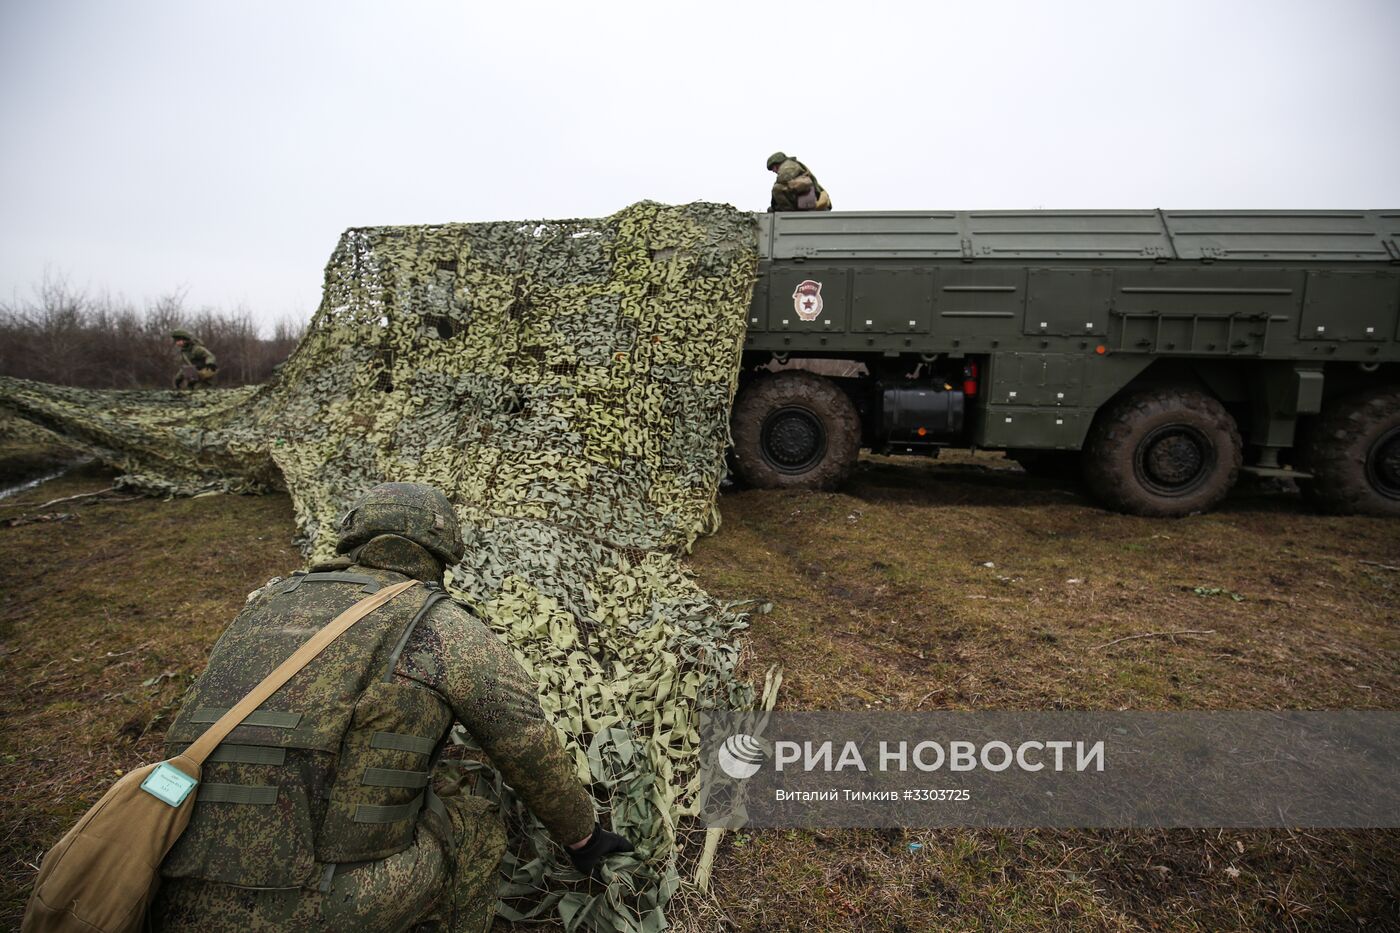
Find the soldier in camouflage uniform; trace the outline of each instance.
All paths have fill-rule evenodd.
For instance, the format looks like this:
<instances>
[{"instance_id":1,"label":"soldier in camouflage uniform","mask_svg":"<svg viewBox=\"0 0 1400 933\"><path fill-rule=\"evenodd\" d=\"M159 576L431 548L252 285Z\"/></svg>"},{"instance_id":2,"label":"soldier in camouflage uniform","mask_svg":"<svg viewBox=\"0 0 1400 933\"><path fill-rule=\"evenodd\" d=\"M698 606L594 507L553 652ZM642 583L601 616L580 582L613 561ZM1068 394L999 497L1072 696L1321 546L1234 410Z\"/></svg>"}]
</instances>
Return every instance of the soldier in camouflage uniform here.
<instances>
[{"instance_id":1,"label":"soldier in camouflage uniform","mask_svg":"<svg viewBox=\"0 0 1400 933\"><path fill-rule=\"evenodd\" d=\"M831 210L831 200L825 189L821 187L812 171L798 160L780 151L769 156L766 164L768 169L776 173L778 177L772 187L770 211L794 211Z\"/></svg>"},{"instance_id":2,"label":"soldier in camouflage uniform","mask_svg":"<svg viewBox=\"0 0 1400 933\"><path fill-rule=\"evenodd\" d=\"M180 351L183 361L173 380L174 388L178 390L196 387L211 387L217 370L215 355L187 330L177 329L171 332L171 339Z\"/></svg>"},{"instance_id":3,"label":"soldier in camouflage uniform","mask_svg":"<svg viewBox=\"0 0 1400 933\"><path fill-rule=\"evenodd\" d=\"M487 930L495 912L498 865L507 845L501 816L492 803L470 794L439 797L429 778L453 720L460 721L581 871L590 872L610 853L631 851L630 843L596 823L593 803L538 702L535 685L502 642L476 617L446 597L440 586L444 569L464 553L457 521L446 496L432 486L383 483L361 498L340 523L339 560L257 590L214 647L208 668L192 687L166 739L170 755L178 754L307 638L369 592L412 578L423 581L356 623L230 734L205 764L192 822L161 865L162 883L150 917L157 930L266 931Z\"/></svg>"}]
</instances>

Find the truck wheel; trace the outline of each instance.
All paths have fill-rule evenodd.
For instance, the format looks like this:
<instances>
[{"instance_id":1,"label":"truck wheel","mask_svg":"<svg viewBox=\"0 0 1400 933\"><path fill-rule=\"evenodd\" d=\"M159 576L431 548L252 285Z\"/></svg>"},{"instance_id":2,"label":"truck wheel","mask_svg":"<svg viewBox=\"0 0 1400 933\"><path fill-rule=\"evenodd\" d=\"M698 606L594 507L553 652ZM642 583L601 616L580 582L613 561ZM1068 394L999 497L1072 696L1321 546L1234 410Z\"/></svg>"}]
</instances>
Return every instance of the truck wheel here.
<instances>
[{"instance_id":1,"label":"truck wheel","mask_svg":"<svg viewBox=\"0 0 1400 933\"><path fill-rule=\"evenodd\" d=\"M1304 468L1313 474L1313 479L1300 484L1305 497L1321 510L1335 514L1363 513L1400 516L1400 387L1368 390L1330 403L1305 436L1301 445Z\"/></svg>"},{"instance_id":2,"label":"truck wheel","mask_svg":"<svg viewBox=\"0 0 1400 933\"><path fill-rule=\"evenodd\" d=\"M1177 517L1208 510L1220 502L1235 483L1242 460L1242 443L1234 420L1216 400L1198 390L1162 389L1141 392L1116 401L1101 413L1092 430L1084 455L1084 477L1091 492L1109 507L1134 514L1156 517Z\"/></svg>"},{"instance_id":3,"label":"truck wheel","mask_svg":"<svg viewBox=\"0 0 1400 933\"><path fill-rule=\"evenodd\" d=\"M760 377L744 389L734 409L732 420L734 463L741 480L757 488L787 488L834 489L848 477L857 461L860 444L860 425L858 413L846 394L830 380L808 372L794 371Z\"/></svg>"}]
</instances>

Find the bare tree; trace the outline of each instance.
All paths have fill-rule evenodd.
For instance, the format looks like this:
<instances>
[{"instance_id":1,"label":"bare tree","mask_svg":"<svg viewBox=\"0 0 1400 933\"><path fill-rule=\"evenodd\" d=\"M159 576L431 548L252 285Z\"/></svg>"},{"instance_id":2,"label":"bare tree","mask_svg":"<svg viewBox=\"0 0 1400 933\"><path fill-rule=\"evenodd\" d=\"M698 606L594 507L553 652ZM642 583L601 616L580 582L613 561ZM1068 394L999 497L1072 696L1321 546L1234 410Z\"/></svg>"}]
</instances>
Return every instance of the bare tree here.
<instances>
[{"instance_id":1,"label":"bare tree","mask_svg":"<svg viewBox=\"0 0 1400 933\"><path fill-rule=\"evenodd\" d=\"M179 326L193 331L217 356L219 367L219 384L227 386L264 382L298 344L306 324L285 315L273 324L270 337L264 337L250 311L242 306L230 312L209 308L189 309L183 288L170 292L141 309L124 299L92 295L69 284L63 277L46 274L29 300L0 303L0 374L86 388L151 388L167 386L180 361L168 335Z\"/></svg>"}]
</instances>

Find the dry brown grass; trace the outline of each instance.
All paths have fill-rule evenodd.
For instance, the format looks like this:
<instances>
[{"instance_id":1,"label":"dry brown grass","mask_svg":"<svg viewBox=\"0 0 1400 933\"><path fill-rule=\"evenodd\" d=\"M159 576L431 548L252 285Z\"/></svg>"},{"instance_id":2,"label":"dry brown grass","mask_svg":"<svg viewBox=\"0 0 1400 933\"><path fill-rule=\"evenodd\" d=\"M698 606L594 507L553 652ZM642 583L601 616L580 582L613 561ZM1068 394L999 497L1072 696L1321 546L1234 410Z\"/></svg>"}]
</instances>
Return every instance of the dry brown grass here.
<instances>
[{"instance_id":1,"label":"dry brown grass","mask_svg":"<svg viewBox=\"0 0 1400 933\"><path fill-rule=\"evenodd\" d=\"M81 499L56 505L40 514L68 514L68 519L3 527L4 520L31 513L28 508L56 498L109 487L111 475L89 470L50 482L20 496L0 501L0 719L4 724L0 747L0 820L5 883L0 908L0 928L14 928L39 856L124 770L159 758L167 718L193 674L201 670L214 639L242 605L248 590L301 562L290 541L294 530L288 498L216 496L172 501Z\"/></svg>"},{"instance_id":2,"label":"dry brown grass","mask_svg":"<svg viewBox=\"0 0 1400 933\"><path fill-rule=\"evenodd\" d=\"M1309 516L1294 496L1256 491L1236 495L1221 512L1172 522L1102 513L1069 487L1029 479L996 457L960 457L949 463L869 459L843 494L735 491L721 497L725 527L698 546L690 562L700 582L719 597L768 597L775 609L754 622L746 658L754 671L785 665L784 709L1149 709L1396 708L1400 699L1400 574L1361 561L1400 564L1400 522ZM300 563L287 497L213 497L175 501L82 499L51 508L72 518L3 528L3 521L50 499L104 488L110 477L91 472L62 478L0 505L0 770L5 872L0 927L14 927L38 856L122 770L155 758L171 706L248 590ZM870 831L730 833L723 843L711 899L692 896L675 918L679 930L1153 930L1395 928L1400 909L1400 835L1395 832ZM1177 629L1214 630L1209 636L1137 639L1096 648L1122 636Z\"/></svg>"},{"instance_id":3,"label":"dry brown grass","mask_svg":"<svg viewBox=\"0 0 1400 933\"><path fill-rule=\"evenodd\" d=\"M771 598L775 609L752 625L747 659L755 672L776 661L785 667L781 709L1396 709L1400 701L1400 574L1362 561L1397 563L1400 522L1309 515L1295 495L1255 486L1240 490L1220 512L1170 522L1104 513L1069 485L1033 480L996 455L955 455L946 462L867 458L843 493L732 492L722 497L723 529L698 545L691 563L700 582L715 596ZM715 899L735 930L793 930L836 930L1154 930L1397 928L1400 920L1400 832L1097 831L771 831L727 836L715 875ZM1213 635L1134 639L1100 647L1125 636L1190 629Z\"/></svg>"}]
</instances>

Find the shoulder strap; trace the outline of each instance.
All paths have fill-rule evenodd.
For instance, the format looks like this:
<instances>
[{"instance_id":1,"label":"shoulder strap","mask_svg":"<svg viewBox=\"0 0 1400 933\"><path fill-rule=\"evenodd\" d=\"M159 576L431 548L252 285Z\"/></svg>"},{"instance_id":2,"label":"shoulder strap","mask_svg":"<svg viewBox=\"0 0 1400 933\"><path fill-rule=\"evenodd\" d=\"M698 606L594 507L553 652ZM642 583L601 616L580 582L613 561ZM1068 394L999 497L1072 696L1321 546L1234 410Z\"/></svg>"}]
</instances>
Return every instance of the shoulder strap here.
<instances>
[{"instance_id":1,"label":"shoulder strap","mask_svg":"<svg viewBox=\"0 0 1400 933\"><path fill-rule=\"evenodd\" d=\"M399 660L410 638L419 624L437 602L446 598L446 594L435 587L430 587L430 591L425 601L404 631L394 648L387 662L383 676L384 682L392 681Z\"/></svg>"},{"instance_id":2,"label":"shoulder strap","mask_svg":"<svg viewBox=\"0 0 1400 933\"><path fill-rule=\"evenodd\" d=\"M321 629L272 672L237 704L210 726L181 756L200 766L229 733L337 638L362 618L419 582L415 580L409 580L380 590L354 604Z\"/></svg>"}]
</instances>

